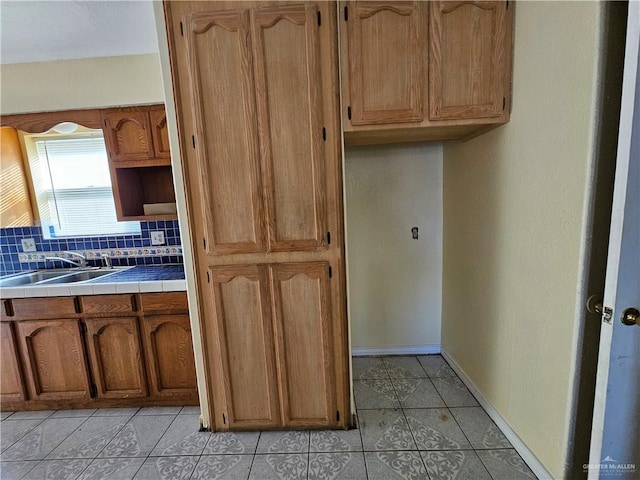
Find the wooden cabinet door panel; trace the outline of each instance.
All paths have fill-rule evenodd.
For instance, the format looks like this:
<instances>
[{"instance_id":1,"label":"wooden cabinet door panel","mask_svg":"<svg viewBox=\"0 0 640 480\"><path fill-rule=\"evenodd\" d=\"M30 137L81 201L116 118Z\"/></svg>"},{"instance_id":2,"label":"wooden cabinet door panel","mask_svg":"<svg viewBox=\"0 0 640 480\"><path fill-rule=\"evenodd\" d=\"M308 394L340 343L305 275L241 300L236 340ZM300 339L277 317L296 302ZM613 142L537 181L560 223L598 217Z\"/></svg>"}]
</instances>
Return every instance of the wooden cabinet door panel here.
<instances>
[{"instance_id":1,"label":"wooden cabinet door panel","mask_svg":"<svg viewBox=\"0 0 640 480\"><path fill-rule=\"evenodd\" d=\"M0 228L30 226L34 225L34 219L25 166L17 130L13 127L0 127L0 191L2 191L2 201L0 205Z\"/></svg>"},{"instance_id":2,"label":"wooden cabinet door panel","mask_svg":"<svg viewBox=\"0 0 640 480\"><path fill-rule=\"evenodd\" d=\"M164 108L152 108L149 112L150 121L154 150L154 154L155 158L170 158L170 152L168 132L166 113Z\"/></svg>"},{"instance_id":3,"label":"wooden cabinet door panel","mask_svg":"<svg viewBox=\"0 0 640 480\"><path fill-rule=\"evenodd\" d=\"M159 315L157 316L147 316L142 319L142 328L146 362L149 372L149 381L152 396L164 398L171 397L197 397L197 385L192 340L189 319L188 315Z\"/></svg>"},{"instance_id":4,"label":"wooden cabinet door panel","mask_svg":"<svg viewBox=\"0 0 640 480\"><path fill-rule=\"evenodd\" d=\"M351 119L352 125L362 125L405 122L419 122L423 120L422 106L426 72L423 66L426 38L426 28L421 2L385 2L364 1L350 3L347 35L349 71L349 88L352 114Z\"/></svg>"},{"instance_id":5,"label":"wooden cabinet door panel","mask_svg":"<svg viewBox=\"0 0 640 480\"><path fill-rule=\"evenodd\" d=\"M154 157L153 149L152 136L149 126L149 118L147 111L132 112L112 112L103 114L105 125L105 139L108 145L109 154L112 161L121 161L142 160Z\"/></svg>"},{"instance_id":6,"label":"wooden cabinet door panel","mask_svg":"<svg viewBox=\"0 0 640 480\"><path fill-rule=\"evenodd\" d=\"M269 7L253 9L251 13L258 112L258 122L269 231L269 250L274 251L289 251L312 250L322 246L326 232L326 180L324 168L321 82L317 13L315 4Z\"/></svg>"},{"instance_id":7,"label":"wooden cabinet door panel","mask_svg":"<svg viewBox=\"0 0 640 480\"><path fill-rule=\"evenodd\" d=\"M265 251L264 232L265 224L259 170L259 151L256 129L255 97L249 34L249 12L230 11L192 14L188 23L187 41L190 87L196 100L192 106L196 134L192 140L196 160L194 180L199 183L202 196L202 212L207 240L206 248L208 254L227 254Z\"/></svg>"},{"instance_id":8,"label":"wooden cabinet door panel","mask_svg":"<svg viewBox=\"0 0 640 480\"><path fill-rule=\"evenodd\" d=\"M510 24L507 14L508 2L430 1L429 56L429 116L431 120L495 117L502 115L507 87L506 78L509 61L507 57L507 40L512 33L506 30Z\"/></svg>"},{"instance_id":9,"label":"wooden cabinet door panel","mask_svg":"<svg viewBox=\"0 0 640 480\"><path fill-rule=\"evenodd\" d=\"M84 347L82 339L79 320L64 320L25 321L16 323L30 395L31 399L44 400L88 400L90 396L90 385Z\"/></svg>"},{"instance_id":10,"label":"wooden cabinet door panel","mask_svg":"<svg viewBox=\"0 0 640 480\"><path fill-rule=\"evenodd\" d=\"M284 425L288 427L305 426L331 426L337 424L336 411L336 382L333 368L335 361L333 352L328 271L330 265L325 262L282 264L272 266L273 290L273 305L276 329L276 339L283 408Z\"/></svg>"},{"instance_id":11,"label":"wooden cabinet door panel","mask_svg":"<svg viewBox=\"0 0 640 480\"><path fill-rule=\"evenodd\" d=\"M0 335L1 339L0 350L0 365L1 369L0 378L0 401L5 402L15 402L26 400L26 395L21 367L19 362L15 338L13 332L11 323L3 322L0 325Z\"/></svg>"},{"instance_id":12,"label":"wooden cabinet door panel","mask_svg":"<svg viewBox=\"0 0 640 480\"><path fill-rule=\"evenodd\" d=\"M136 317L123 318L87 319L87 345L91 361L92 370L97 389L98 398L130 398L147 396L147 392L142 350Z\"/></svg>"},{"instance_id":13,"label":"wooden cabinet door panel","mask_svg":"<svg viewBox=\"0 0 640 480\"><path fill-rule=\"evenodd\" d=\"M275 427L280 424L272 329L267 267L254 265L238 266L217 267L210 270L214 302L214 312L220 348L223 372L225 377L223 382L229 428L264 428Z\"/></svg>"}]
</instances>

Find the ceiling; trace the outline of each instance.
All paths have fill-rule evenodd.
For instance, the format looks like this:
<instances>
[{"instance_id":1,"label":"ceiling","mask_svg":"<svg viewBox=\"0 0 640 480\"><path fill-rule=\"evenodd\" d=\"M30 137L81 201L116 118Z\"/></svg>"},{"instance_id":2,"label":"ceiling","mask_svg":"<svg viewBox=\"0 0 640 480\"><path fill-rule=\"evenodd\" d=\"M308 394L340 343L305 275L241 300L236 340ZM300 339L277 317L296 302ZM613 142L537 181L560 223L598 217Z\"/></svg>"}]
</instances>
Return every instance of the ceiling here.
<instances>
[{"instance_id":1,"label":"ceiling","mask_svg":"<svg viewBox=\"0 0 640 480\"><path fill-rule=\"evenodd\" d=\"M66 0L34 1L28 0L0 0L0 64L49 61L67 59L158 53L158 48L152 2L148 0L100 0L88 1Z\"/></svg>"}]
</instances>

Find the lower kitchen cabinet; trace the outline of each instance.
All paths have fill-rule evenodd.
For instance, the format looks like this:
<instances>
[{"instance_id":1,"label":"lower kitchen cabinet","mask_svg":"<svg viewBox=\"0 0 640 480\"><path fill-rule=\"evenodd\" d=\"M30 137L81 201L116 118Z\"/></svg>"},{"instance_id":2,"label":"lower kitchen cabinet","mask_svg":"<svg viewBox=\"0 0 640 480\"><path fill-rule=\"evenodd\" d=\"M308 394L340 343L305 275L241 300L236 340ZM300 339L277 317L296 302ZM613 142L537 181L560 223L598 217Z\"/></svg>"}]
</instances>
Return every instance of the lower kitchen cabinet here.
<instances>
[{"instance_id":1,"label":"lower kitchen cabinet","mask_svg":"<svg viewBox=\"0 0 640 480\"><path fill-rule=\"evenodd\" d=\"M87 330L87 344L98 398L131 398L147 396L145 369L141 352L141 345L137 317L127 318L92 318L86 320Z\"/></svg>"},{"instance_id":2,"label":"lower kitchen cabinet","mask_svg":"<svg viewBox=\"0 0 640 480\"><path fill-rule=\"evenodd\" d=\"M83 408L166 405L197 405L198 397L194 358L185 292L164 293L11 299L3 300L1 339L0 407L6 410L33 410L55 408Z\"/></svg>"},{"instance_id":3,"label":"lower kitchen cabinet","mask_svg":"<svg viewBox=\"0 0 640 480\"><path fill-rule=\"evenodd\" d=\"M79 319L58 319L54 320L26 321L17 323L17 333L22 355L22 364L25 370L30 399L45 401L65 400L88 401L91 396L91 386Z\"/></svg>"},{"instance_id":4,"label":"lower kitchen cabinet","mask_svg":"<svg viewBox=\"0 0 640 480\"><path fill-rule=\"evenodd\" d=\"M149 382L152 396L159 398L177 399L186 398L197 398L197 386L194 357L189 319L188 315L156 315L142 317L142 327L145 349L145 356L149 374Z\"/></svg>"}]
</instances>

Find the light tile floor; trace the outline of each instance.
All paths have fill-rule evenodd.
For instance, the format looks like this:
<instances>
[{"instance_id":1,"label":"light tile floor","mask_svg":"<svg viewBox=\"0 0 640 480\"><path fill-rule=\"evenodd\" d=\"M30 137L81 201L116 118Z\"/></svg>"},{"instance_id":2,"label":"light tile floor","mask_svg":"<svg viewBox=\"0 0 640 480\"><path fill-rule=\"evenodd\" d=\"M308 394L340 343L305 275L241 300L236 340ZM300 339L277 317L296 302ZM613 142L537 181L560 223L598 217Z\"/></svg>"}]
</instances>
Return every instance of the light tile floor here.
<instances>
[{"instance_id":1,"label":"light tile floor","mask_svg":"<svg viewBox=\"0 0 640 480\"><path fill-rule=\"evenodd\" d=\"M359 429L344 431L216 433L199 432L199 409L195 407L164 407L2 413L1 429L0 479L165 480L195 479L254 480L395 480L506 480L535 479L534 475L453 371L439 355L391 357L354 357L354 385Z\"/></svg>"}]
</instances>

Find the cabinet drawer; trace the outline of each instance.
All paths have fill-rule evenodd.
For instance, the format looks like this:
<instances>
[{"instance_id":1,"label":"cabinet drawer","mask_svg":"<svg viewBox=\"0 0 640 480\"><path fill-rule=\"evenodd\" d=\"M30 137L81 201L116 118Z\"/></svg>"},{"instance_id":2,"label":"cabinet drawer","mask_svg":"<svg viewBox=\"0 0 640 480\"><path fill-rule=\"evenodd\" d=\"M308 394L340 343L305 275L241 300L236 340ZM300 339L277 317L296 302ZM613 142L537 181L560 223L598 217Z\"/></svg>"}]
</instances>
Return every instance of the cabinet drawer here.
<instances>
[{"instance_id":1,"label":"cabinet drawer","mask_svg":"<svg viewBox=\"0 0 640 480\"><path fill-rule=\"evenodd\" d=\"M64 318L66 316L78 313L75 306L74 297L51 297L47 298L32 298L16 299L12 300L12 305L14 317L22 319Z\"/></svg>"},{"instance_id":2,"label":"cabinet drawer","mask_svg":"<svg viewBox=\"0 0 640 480\"><path fill-rule=\"evenodd\" d=\"M141 298L142 310L146 312L155 311L163 311L186 310L188 309L187 292L165 292L163 293L153 293L141 294Z\"/></svg>"},{"instance_id":3,"label":"cabinet drawer","mask_svg":"<svg viewBox=\"0 0 640 480\"><path fill-rule=\"evenodd\" d=\"M101 295L80 297L82 308L82 312L86 314L120 314L137 311L136 310L135 296L131 294L127 294L123 295Z\"/></svg>"}]
</instances>

